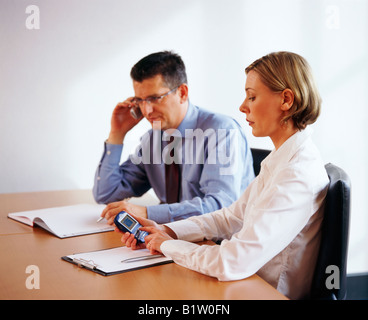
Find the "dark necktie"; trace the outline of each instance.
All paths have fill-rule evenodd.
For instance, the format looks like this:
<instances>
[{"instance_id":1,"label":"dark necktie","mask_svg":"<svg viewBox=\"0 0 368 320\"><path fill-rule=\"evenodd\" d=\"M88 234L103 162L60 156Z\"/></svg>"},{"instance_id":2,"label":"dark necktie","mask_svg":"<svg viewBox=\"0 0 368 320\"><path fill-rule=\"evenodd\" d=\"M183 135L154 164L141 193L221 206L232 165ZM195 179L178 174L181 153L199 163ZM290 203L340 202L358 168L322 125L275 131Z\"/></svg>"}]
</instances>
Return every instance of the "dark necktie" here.
<instances>
[{"instance_id":1,"label":"dark necktie","mask_svg":"<svg viewBox=\"0 0 368 320\"><path fill-rule=\"evenodd\" d=\"M179 164L175 163L175 157L174 160L171 164L166 164L165 162L165 177L166 197L166 201L169 205L171 203L175 203L179 202L180 192L180 187L181 179L180 168ZM170 152L170 156L173 157L175 156L174 151L174 147ZM173 140L174 138L175 137L171 136L170 140L170 144Z\"/></svg>"}]
</instances>

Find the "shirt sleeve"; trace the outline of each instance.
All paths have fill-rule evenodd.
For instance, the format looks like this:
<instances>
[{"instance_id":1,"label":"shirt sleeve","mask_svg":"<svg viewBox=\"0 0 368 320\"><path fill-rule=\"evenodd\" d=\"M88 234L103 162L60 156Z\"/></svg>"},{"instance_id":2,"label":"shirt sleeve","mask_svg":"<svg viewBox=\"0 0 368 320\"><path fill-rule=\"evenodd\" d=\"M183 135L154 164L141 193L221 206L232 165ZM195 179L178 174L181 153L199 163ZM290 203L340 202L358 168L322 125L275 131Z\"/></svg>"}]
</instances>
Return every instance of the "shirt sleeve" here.
<instances>
[{"instance_id":1,"label":"shirt sleeve","mask_svg":"<svg viewBox=\"0 0 368 320\"><path fill-rule=\"evenodd\" d=\"M197 238L192 235L187 238L198 240L201 233L206 237L215 235L220 232L227 233L231 237L222 241L221 245L211 246L194 244L180 239L181 235L185 239L186 235L182 233L181 221L168 226L177 234L180 240L165 241L161 246L162 252L180 265L216 278L222 281L228 281L241 279L251 276L281 251L288 246L305 226L310 218L321 205L325 194L320 190L316 194L310 184L304 182L292 173L284 171L280 173L281 180L258 196L248 197L244 195L229 209L222 210L199 217L191 218L192 222L197 224L196 230ZM248 188L248 193L259 192L258 187L260 182L256 177L257 183Z\"/></svg>"},{"instance_id":2,"label":"shirt sleeve","mask_svg":"<svg viewBox=\"0 0 368 320\"><path fill-rule=\"evenodd\" d=\"M120 167L120 161L123 145L110 144L105 141L103 155L96 171L93 189L93 195L97 203L108 203L122 200L129 197L137 197L142 195L151 188L145 174L143 166L132 163L130 159L126 160Z\"/></svg>"}]
</instances>

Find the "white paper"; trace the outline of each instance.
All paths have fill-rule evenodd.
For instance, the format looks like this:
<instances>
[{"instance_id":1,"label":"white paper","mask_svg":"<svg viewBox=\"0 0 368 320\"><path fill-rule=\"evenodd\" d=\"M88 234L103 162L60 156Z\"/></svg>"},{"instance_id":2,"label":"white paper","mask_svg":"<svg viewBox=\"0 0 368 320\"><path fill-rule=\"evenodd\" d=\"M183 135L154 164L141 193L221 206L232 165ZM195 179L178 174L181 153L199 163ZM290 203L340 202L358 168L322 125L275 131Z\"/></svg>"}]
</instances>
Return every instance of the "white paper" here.
<instances>
[{"instance_id":1,"label":"white paper","mask_svg":"<svg viewBox=\"0 0 368 320\"><path fill-rule=\"evenodd\" d=\"M106 219L98 223L96 222L106 205L90 204L81 204L76 205L59 207L37 210L28 211L13 213L9 213L8 217L26 224L32 226L36 224L61 238L69 237L88 234L114 230L114 227L107 224Z\"/></svg>"},{"instance_id":2,"label":"white paper","mask_svg":"<svg viewBox=\"0 0 368 320\"><path fill-rule=\"evenodd\" d=\"M126 259L144 256L149 256L150 254L149 249L133 250L123 246L120 247L109 249L77 254L66 256L72 260L78 260L83 261L95 266L99 270L105 273L114 273L127 271L133 269L137 269L166 262L171 262L172 260L164 256L152 259L142 260L137 261L133 262L121 262Z\"/></svg>"}]
</instances>

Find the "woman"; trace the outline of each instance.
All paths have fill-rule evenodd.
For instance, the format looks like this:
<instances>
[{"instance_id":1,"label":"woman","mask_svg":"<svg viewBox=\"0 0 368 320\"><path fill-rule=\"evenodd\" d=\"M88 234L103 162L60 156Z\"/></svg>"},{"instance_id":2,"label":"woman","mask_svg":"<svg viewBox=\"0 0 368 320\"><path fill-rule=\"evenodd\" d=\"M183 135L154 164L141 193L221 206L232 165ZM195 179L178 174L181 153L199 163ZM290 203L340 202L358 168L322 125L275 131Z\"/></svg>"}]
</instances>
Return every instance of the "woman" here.
<instances>
[{"instance_id":1,"label":"woman","mask_svg":"<svg viewBox=\"0 0 368 320\"><path fill-rule=\"evenodd\" d=\"M277 52L262 57L246 68L246 98L239 110L246 114L246 120L252 128L253 135L260 137L270 136L275 148L262 163L260 173L248 187L240 198L229 207L205 215L163 225L159 225L147 219L136 218L149 233L143 245L138 245L131 234L123 234L122 242L133 249L145 246L153 253L160 252L171 258L178 264L225 281L243 279L256 273L291 299L305 298L309 293L320 241L320 229L323 212L323 205L329 181L323 163L306 127L315 122L319 115L321 101L308 64L305 59L296 54L288 52ZM212 246L193 244L204 239L216 240L224 239L220 245Z\"/></svg>"}]
</instances>

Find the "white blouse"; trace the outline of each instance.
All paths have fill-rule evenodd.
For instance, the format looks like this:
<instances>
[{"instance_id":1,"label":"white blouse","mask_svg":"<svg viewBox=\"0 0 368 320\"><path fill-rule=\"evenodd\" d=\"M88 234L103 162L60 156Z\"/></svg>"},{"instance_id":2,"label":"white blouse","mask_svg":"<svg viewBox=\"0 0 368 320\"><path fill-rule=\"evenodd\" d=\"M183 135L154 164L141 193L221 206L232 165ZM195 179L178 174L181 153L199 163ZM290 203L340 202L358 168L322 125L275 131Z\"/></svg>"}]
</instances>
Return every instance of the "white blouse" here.
<instances>
[{"instance_id":1,"label":"white blouse","mask_svg":"<svg viewBox=\"0 0 368 320\"><path fill-rule=\"evenodd\" d=\"M304 298L310 289L320 241L320 228L323 215L323 205L329 181L323 162L317 149L310 138L310 130L306 129L293 135L277 150L273 150L261 164L261 171L238 200L230 206L211 213L167 224L176 234L179 240L164 241L161 246L161 251L180 265L216 278L221 281L244 279L256 273L282 293L292 299ZM214 240L225 239L217 246L199 245L193 243L205 239Z\"/></svg>"}]
</instances>

